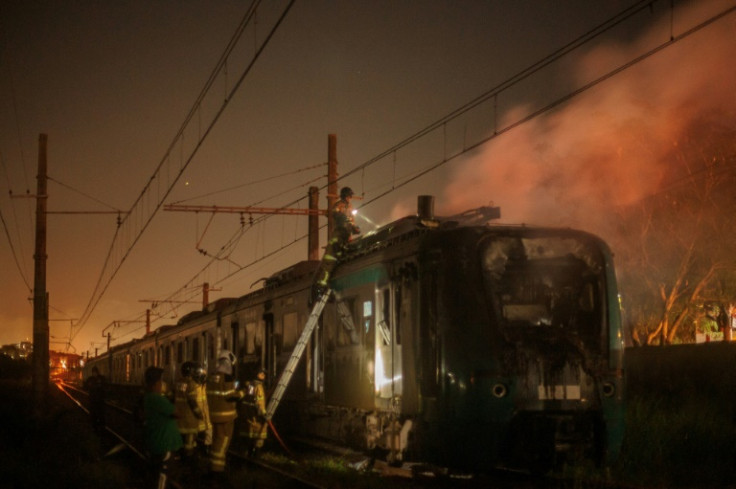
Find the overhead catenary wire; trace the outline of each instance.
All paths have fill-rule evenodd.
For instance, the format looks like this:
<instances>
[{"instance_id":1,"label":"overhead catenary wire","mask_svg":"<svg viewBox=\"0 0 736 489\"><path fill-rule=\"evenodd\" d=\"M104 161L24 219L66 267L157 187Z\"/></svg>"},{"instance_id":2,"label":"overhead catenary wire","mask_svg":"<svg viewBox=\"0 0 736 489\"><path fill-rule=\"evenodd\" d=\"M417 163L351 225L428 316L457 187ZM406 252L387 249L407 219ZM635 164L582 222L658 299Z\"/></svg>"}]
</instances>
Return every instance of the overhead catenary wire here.
<instances>
[{"instance_id":1,"label":"overhead catenary wire","mask_svg":"<svg viewBox=\"0 0 736 489\"><path fill-rule=\"evenodd\" d=\"M671 34L668 40L654 47L633 59L626 62L546 105L515 121L508 124L500 129L495 130L490 136L483 138L452 155L446 156L408 179L396 185L371 199L364 202L364 207L410 183L464 154L476 149L499 136L512 130L567 102L573 98L608 80L620 73L634 66L676 43L685 39L706 27L736 11L736 6L732 6L718 13L678 35ZM496 95L500 87L490 91L442 119L428 126L389 149L344 174L340 179L346 178L351 175L368 167L395 151L426 135L486 100L490 96ZM657 1L649 0L636 5L634 13L630 12L627 17ZM620 18L615 25L624 20ZM504 87L507 82L499 86ZM574 42L569 46L578 44ZM595 28L592 32L599 31ZM517 79L513 76L510 80Z\"/></svg>"},{"instance_id":2,"label":"overhead catenary wire","mask_svg":"<svg viewBox=\"0 0 736 489\"><path fill-rule=\"evenodd\" d=\"M438 162L414 174L405 180L396 184L392 183L389 189L363 203L364 207L397 190L467 152L471 151L497 137L547 112L602 83L614 76L652 56L664 49L684 39L724 17L736 11L736 6L727 9L698 24L678 35L673 35L666 41L635 58L618 66L579 88L574 90L524 117L505 126L491 135L465 147L459 152L453 155L445 156ZM443 126L439 122L431 125L395 146L381 153L367 162L346 173L341 179L362 170L402 147L407 143L415 140L418 135L427 133L427 128L435 128ZM653 3L652 1L644 1L626 11L630 16ZM265 256L270 256L289 247L299 240L306 239L307 235L304 235L294 241L283 246ZM235 273L254 265L257 261L245 265L239 270L227 276L223 280L229 278ZM622 20L620 15L616 17L617 23ZM600 27L589 32L599 32ZM574 41L567 46L577 45ZM457 110L451 114L461 114ZM610 21L601 25L610 25ZM470 107L471 103L463 107ZM538 62L533 66L539 66Z\"/></svg>"},{"instance_id":3,"label":"overhead catenary wire","mask_svg":"<svg viewBox=\"0 0 736 489\"><path fill-rule=\"evenodd\" d=\"M183 158L179 169L173 179L157 198L152 209L147 216L141 216L142 224L137 233L132 233L131 242L113 265L112 260L122 225L118 227L104 262L103 267L90 299L81 317L77 330L73 334L73 338L81 331L122 265L176 184L221 116L232 97L238 90L256 62L260 57L293 5L295 0L289 0L267 33L260 46L254 53L220 107L200 134L188 158ZM246 27L254 17L261 0L255 0L246 13L238 29L228 45L195 103L155 171L123 220L122 224L128 224L130 217L138 210L145 197L152 188L152 182L161 176L163 165L168 162L171 155L177 144L183 149L183 138L185 130L194 116L198 113L204 96L208 93L229 55L233 50ZM104 276L109 269L109 277Z\"/></svg>"},{"instance_id":4,"label":"overhead catenary wire","mask_svg":"<svg viewBox=\"0 0 736 489\"><path fill-rule=\"evenodd\" d=\"M684 39L736 10L736 7L731 7L679 35L671 35L669 40L639 56L609 71L590 82L519 119L495 130L492 135L465 146L462 150L454 154L443 154L441 159L403 181L396 183L392 182L390 189L364 202L363 207L370 204L462 155L519 126L547 112L648 58L662 50ZM349 176L368 167L409 144L439 128L451 120L476 107L486 100L497 97L505 86L502 84L492 90L468 103L460 109L452 112L444 118L430 125L394 146L344 174L341 179ZM250 267L288 248L307 236L303 236L278 248L243 266L222 278L217 284ZM626 11L630 16L655 2L645 1L637 4ZM600 26L589 33L596 33L594 37L617 25L608 23L601 24L608 27L602 31ZM523 76L516 83L530 74L527 69L522 72ZM548 64L536 64L532 67L539 67L535 71ZM624 21L618 14L616 23ZM544 59L552 63L552 58L548 57ZM520 74L508 80L516 80ZM575 41L567 46L577 45ZM555 53L562 53L561 49Z\"/></svg>"},{"instance_id":5,"label":"overhead catenary wire","mask_svg":"<svg viewBox=\"0 0 736 489\"><path fill-rule=\"evenodd\" d=\"M6 236L18 271L30 294L32 295L33 289L24 273L21 265L19 261L18 256L15 249L8 229L7 224L0 209L0 220L2 223L3 229Z\"/></svg>"},{"instance_id":6,"label":"overhead catenary wire","mask_svg":"<svg viewBox=\"0 0 736 489\"><path fill-rule=\"evenodd\" d=\"M294 175L306 171L316 169L327 166L327 162L326 162L310 166L260 179L251 181L222 189L191 197L187 199L183 199L172 203L173 204L177 204L215 195L239 189L246 187L263 183L288 176ZM316 179L309 182L310 183L317 180Z\"/></svg>"},{"instance_id":7,"label":"overhead catenary wire","mask_svg":"<svg viewBox=\"0 0 736 489\"><path fill-rule=\"evenodd\" d=\"M10 230L4 218L2 220L4 231L13 255L13 257L21 277L26 284L30 288L26 275L23 269L23 265L19 259L19 256L25 256L23 242L22 238L23 234L20 230L20 221L15 211L17 209L13 205L13 220L15 224L15 229L17 240L18 250L16 250L16 246L14 245ZM2 165L8 185L9 192L12 198L12 187L8 170L2 153L0 150L0 163ZM29 222L32 222L32 220L29 213Z\"/></svg>"},{"instance_id":8,"label":"overhead catenary wire","mask_svg":"<svg viewBox=\"0 0 736 489\"><path fill-rule=\"evenodd\" d=\"M113 210L121 213L125 212L122 210L104 202L99 199L77 189L54 178L50 176L47 176L47 179L59 185L83 196L89 199Z\"/></svg>"}]
</instances>

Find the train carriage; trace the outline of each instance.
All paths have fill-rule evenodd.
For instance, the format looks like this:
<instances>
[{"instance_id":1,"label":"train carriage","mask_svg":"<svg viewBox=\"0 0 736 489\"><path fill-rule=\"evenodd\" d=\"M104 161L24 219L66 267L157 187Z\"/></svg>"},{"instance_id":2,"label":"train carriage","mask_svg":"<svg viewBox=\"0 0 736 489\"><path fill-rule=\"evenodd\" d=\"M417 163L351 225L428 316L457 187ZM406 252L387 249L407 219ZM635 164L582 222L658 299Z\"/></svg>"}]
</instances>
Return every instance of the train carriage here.
<instances>
[{"instance_id":1,"label":"train carriage","mask_svg":"<svg viewBox=\"0 0 736 489\"><path fill-rule=\"evenodd\" d=\"M381 455L391 461L416 460L464 470L483 471L497 466L543 471L570 454L609 463L616 457L623 433L623 345L615 276L610 252L603 241L587 233L571 230L485 224L493 214L478 212L456 218L435 218L431 213L431 200L420 200L419 214L392 223L351 243L329 285L334 294L323 313L273 421L282 433L330 440ZM318 262L301 262L266 279L261 289L236 299L229 299L138 341L112 350L113 359L125 352L143 369L149 361L166 368L173 378L182 361L193 360L212 365L220 349L233 350L238 358L237 374L242 382L252 377L257 367L266 367L271 388L291 355L312 307L312 278ZM135 381L135 375L114 380ZM479 224L467 217L481 217Z\"/></svg>"}]
</instances>

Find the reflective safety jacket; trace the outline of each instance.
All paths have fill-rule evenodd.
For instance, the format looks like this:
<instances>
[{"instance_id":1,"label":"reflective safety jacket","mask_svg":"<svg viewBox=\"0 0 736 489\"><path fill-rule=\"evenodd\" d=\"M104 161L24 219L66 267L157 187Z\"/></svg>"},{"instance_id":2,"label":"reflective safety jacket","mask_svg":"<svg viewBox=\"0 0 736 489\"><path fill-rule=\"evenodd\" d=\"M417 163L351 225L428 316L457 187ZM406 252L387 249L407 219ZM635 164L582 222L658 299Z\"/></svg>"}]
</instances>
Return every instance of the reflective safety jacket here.
<instances>
[{"instance_id":1,"label":"reflective safety jacket","mask_svg":"<svg viewBox=\"0 0 736 489\"><path fill-rule=\"evenodd\" d=\"M188 434L197 433L211 429L210 414L207 399L206 387L196 382L192 379L186 378L176 384L175 397L175 412L179 429L182 434Z\"/></svg>"},{"instance_id":2,"label":"reflective safety jacket","mask_svg":"<svg viewBox=\"0 0 736 489\"><path fill-rule=\"evenodd\" d=\"M266 403L265 390L262 381L257 379L248 385L247 390L247 394L244 402L246 422L244 426L240 429L240 435L248 438L255 439L265 440L267 436L267 425L265 417L266 413Z\"/></svg>"},{"instance_id":3,"label":"reflective safety jacket","mask_svg":"<svg viewBox=\"0 0 736 489\"><path fill-rule=\"evenodd\" d=\"M225 423L237 419L236 403L244 397L243 391L236 389L234 383L230 377L221 372L216 372L210 376L207 386L207 397L210 413L210 418L213 423Z\"/></svg>"},{"instance_id":4,"label":"reflective safety jacket","mask_svg":"<svg viewBox=\"0 0 736 489\"><path fill-rule=\"evenodd\" d=\"M332 207L331 212L335 228L334 229L335 236L344 244L349 240L351 235L360 233L360 229L355 223L353 215L353 209L350 203L340 198Z\"/></svg>"}]
</instances>

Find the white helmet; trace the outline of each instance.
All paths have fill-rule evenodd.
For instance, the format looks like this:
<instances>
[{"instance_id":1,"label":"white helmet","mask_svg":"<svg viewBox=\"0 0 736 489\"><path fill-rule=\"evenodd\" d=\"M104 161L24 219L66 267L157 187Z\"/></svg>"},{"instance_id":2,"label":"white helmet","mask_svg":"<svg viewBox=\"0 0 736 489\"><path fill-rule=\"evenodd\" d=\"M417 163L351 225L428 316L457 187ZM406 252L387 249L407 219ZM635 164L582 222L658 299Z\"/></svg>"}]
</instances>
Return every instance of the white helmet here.
<instances>
[{"instance_id":1,"label":"white helmet","mask_svg":"<svg viewBox=\"0 0 736 489\"><path fill-rule=\"evenodd\" d=\"M230 351L228 350L222 350L218 356L218 361L227 361L231 366L235 364L236 362L236 358L234 354Z\"/></svg>"},{"instance_id":2,"label":"white helmet","mask_svg":"<svg viewBox=\"0 0 736 489\"><path fill-rule=\"evenodd\" d=\"M231 376L233 368L236 362L236 357L231 351L227 350L222 350L218 356L218 364L216 370Z\"/></svg>"}]
</instances>

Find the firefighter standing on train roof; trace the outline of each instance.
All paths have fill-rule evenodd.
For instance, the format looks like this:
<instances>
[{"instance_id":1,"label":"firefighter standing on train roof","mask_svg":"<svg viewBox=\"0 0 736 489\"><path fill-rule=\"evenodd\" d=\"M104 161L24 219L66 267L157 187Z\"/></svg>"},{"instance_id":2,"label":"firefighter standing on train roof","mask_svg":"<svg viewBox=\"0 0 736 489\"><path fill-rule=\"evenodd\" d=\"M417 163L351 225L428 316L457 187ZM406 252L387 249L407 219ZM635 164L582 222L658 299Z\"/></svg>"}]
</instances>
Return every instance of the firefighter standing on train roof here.
<instances>
[{"instance_id":1,"label":"firefighter standing on train roof","mask_svg":"<svg viewBox=\"0 0 736 489\"><path fill-rule=\"evenodd\" d=\"M334 229L327 246L321 263L317 273L315 284L315 290L317 297L325 291L332 272L345 251L345 248L349 242L352 236L361 233L360 229L354 222L353 209L351 203L354 193L350 187L343 187L340 192L340 198L333 206L331 210L331 214L334 224Z\"/></svg>"},{"instance_id":2,"label":"firefighter standing on train roof","mask_svg":"<svg viewBox=\"0 0 736 489\"><path fill-rule=\"evenodd\" d=\"M175 400L177 423L184 442L183 455L190 458L194 455L197 444L197 438L202 434L204 446L210 445L212 428L206 391L206 385L207 377L204 368L196 362L188 361L182 364L180 369L181 377L176 385Z\"/></svg>"},{"instance_id":3,"label":"firefighter standing on train roof","mask_svg":"<svg viewBox=\"0 0 736 489\"><path fill-rule=\"evenodd\" d=\"M213 476L221 475L225 470L227 450L232 440L235 422L237 416L236 405L244 396L243 391L236 388L233 375L233 367L236 361L235 355L226 349L219 354L216 370L210 377L207 386L207 395L213 431L213 437L210 452L210 471Z\"/></svg>"},{"instance_id":4,"label":"firefighter standing on train roof","mask_svg":"<svg viewBox=\"0 0 736 489\"><path fill-rule=\"evenodd\" d=\"M331 212L334 222L334 237L338 239L343 245L350 241L352 235L360 233L360 229L355 223L353 209L351 202L354 195L353 190L349 187L343 187L340 192L340 198L332 207Z\"/></svg>"},{"instance_id":5,"label":"firefighter standing on train roof","mask_svg":"<svg viewBox=\"0 0 736 489\"><path fill-rule=\"evenodd\" d=\"M266 378L266 370L263 368L259 368L255 379L248 384L244 404L247 421L245 424L246 433L241 432L241 436L245 437L247 444L246 451L246 455L252 457L256 457L263 446L267 436L266 401L264 382Z\"/></svg>"}]
</instances>

